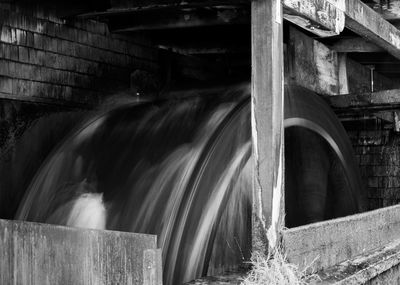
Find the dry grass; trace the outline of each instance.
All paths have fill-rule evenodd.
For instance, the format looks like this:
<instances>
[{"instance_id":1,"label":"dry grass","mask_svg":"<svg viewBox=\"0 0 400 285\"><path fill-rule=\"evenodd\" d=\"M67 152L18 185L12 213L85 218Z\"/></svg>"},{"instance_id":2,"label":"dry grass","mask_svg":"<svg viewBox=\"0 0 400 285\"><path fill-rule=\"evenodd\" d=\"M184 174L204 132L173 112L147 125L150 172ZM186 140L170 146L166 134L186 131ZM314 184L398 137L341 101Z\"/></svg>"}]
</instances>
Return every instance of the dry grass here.
<instances>
[{"instance_id":1,"label":"dry grass","mask_svg":"<svg viewBox=\"0 0 400 285\"><path fill-rule=\"evenodd\" d=\"M295 265L287 262L286 257L282 254L280 250L277 250L272 254L267 255L258 253L254 253L251 258L252 270L249 272L247 277L242 281L241 285L247 285L276 284L283 285L287 284L294 285L304 285L308 284L312 281L318 279L317 275L306 273L310 271L311 265L302 271Z\"/></svg>"}]
</instances>

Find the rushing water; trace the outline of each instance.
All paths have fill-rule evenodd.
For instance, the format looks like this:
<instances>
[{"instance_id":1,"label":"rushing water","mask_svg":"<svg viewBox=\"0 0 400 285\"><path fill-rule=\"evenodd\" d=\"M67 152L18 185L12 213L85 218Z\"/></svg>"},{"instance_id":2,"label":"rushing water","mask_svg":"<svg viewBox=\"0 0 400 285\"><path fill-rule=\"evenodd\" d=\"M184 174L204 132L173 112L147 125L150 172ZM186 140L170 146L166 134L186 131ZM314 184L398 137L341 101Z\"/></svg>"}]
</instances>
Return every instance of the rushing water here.
<instances>
[{"instance_id":1,"label":"rushing water","mask_svg":"<svg viewBox=\"0 0 400 285\"><path fill-rule=\"evenodd\" d=\"M163 253L164 284L179 284L205 274L214 274L223 269L233 268L249 257L250 250L252 162L249 90L246 86L226 91L221 96L194 98L173 102L128 104L95 116L82 126L49 156L34 178L19 208L16 218L25 220L88 228L106 229L156 234ZM338 122L332 123L326 128L315 123L317 119L329 121L332 112L317 98L296 89L285 91L289 109L285 110L287 126L299 126L313 131L323 137L335 152L346 171L349 189L341 192L349 202L341 213L347 214L359 211L358 197L359 182L348 152L348 145L342 141L343 131L337 131ZM313 115L300 113L304 104L309 104L320 110Z\"/></svg>"}]
</instances>

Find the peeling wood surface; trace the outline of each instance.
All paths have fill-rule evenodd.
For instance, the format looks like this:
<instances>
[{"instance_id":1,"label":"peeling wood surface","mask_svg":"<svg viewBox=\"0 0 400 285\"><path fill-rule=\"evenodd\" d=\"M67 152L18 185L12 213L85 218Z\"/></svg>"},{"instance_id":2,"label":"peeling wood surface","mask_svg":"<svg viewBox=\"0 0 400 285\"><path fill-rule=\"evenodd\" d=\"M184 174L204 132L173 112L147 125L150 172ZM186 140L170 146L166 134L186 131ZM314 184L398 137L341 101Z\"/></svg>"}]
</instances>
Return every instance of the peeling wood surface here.
<instances>
[{"instance_id":1,"label":"peeling wood surface","mask_svg":"<svg viewBox=\"0 0 400 285\"><path fill-rule=\"evenodd\" d=\"M279 0L253 0L252 5L252 23L251 27L252 41L252 101L251 105L253 157L254 161L253 208L253 250L264 252L267 248L267 244L274 249L277 241L277 233L281 221L283 162L283 56L282 6Z\"/></svg>"},{"instance_id":2,"label":"peeling wood surface","mask_svg":"<svg viewBox=\"0 0 400 285\"><path fill-rule=\"evenodd\" d=\"M73 228L51 225L17 221L0 220L0 284L25 284L29 285L62 284L133 284L160 285L162 281L160 278L161 274L161 254L156 248L156 236L112 231L104 231ZM145 283L148 279L153 283Z\"/></svg>"}]
</instances>

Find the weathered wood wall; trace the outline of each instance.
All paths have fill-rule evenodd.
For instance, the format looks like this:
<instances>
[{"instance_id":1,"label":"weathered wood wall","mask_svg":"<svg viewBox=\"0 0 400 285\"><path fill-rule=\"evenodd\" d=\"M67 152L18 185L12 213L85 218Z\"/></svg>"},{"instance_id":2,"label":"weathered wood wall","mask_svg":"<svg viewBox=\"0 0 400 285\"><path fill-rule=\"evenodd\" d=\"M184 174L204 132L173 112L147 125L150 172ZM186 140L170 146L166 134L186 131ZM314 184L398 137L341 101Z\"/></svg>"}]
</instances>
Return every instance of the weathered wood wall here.
<instances>
[{"instance_id":1,"label":"weathered wood wall","mask_svg":"<svg viewBox=\"0 0 400 285\"><path fill-rule=\"evenodd\" d=\"M0 284L24 284L28 285L63 284L135 284L158 285L162 284L161 277L161 251L156 249L156 236L121 232L90 230L16 221L0 220Z\"/></svg>"},{"instance_id":2,"label":"weathered wood wall","mask_svg":"<svg viewBox=\"0 0 400 285\"><path fill-rule=\"evenodd\" d=\"M68 21L57 18L50 11L44 11L40 8L24 7L9 4L5 6L0 5L0 97L8 98L29 97L38 97L48 99L87 103L95 102L106 93L129 88L130 82L130 73L137 69L154 72L158 67L158 50L149 47L148 42L141 38L132 39L110 34L106 24L90 20L80 21L81 20Z\"/></svg>"}]
</instances>

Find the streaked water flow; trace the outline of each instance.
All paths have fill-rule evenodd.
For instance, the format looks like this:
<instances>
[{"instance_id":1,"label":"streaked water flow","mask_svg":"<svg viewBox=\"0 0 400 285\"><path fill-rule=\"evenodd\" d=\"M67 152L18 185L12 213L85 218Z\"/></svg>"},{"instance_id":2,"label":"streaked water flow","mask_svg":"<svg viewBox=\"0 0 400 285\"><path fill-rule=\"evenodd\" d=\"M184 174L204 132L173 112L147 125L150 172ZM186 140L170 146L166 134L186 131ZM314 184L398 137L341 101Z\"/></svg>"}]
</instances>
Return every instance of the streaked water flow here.
<instances>
[{"instance_id":1,"label":"streaked water flow","mask_svg":"<svg viewBox=\"0 0 400 285\"><path fill-rule=\"evenodd\" d=\"M249 90L246 86L224 92L223 99L209 98L191 98L175 102L136 104L125 105L96 116L70 136L45 162L34 177L15 218L20 219L79 227L116 230L157 234L159 247L163 249L164 284L179 284L205 274L214 274L223 269L234 268L244 260L249 258L251 241L249 230L251 226L251 190L252 178L250 108ZM302 115L296 109L299 105L296 101L307 101L302 94L298 96L289 90L286 95L290 97L292 107L285 111L291 125L301 124ZM358 211L358 203L350 205L349 213ZM339 155L348 155L341 150L345 144L337 143ZM351 197L358 197L353 189L349 192ZM351 168L345 158L345 169ZM336 135L327 139L340 140ZM315 126L309 123L306 128ZM318 116L309 120L318 120Z\"/></svg>"}]
</instances>

